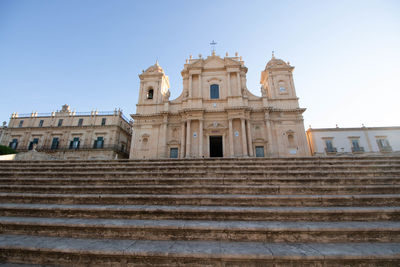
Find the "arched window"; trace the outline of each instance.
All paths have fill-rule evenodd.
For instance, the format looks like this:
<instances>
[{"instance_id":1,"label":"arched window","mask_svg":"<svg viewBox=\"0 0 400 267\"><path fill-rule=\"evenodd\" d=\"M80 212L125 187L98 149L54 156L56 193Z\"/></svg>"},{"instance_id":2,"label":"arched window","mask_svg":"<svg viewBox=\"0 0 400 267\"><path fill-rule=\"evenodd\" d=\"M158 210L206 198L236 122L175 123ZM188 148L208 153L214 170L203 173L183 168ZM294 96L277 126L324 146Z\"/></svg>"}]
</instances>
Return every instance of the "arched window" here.
<instances>
[{"instance_id":1,"label":"arched window","mask_svg":"<svg viewBox=\"0 0 400 267\"><path fill-rule=\"evenodd\" d=\"M279 92L281 93L285 93L287 91L285 82L283 81L279 81L278 84L279 88Z\"/></svg>"},{"instance_id":2,"label":"arched window","mask_svg":"<svg viewBox=\"0 0 400 267\"><path fill-rule=\"evenodd\" d=\"M219 99L219 85L215 84L212 84L210 87L210 99Z\"/></svg>"},{"instance_id":3,"label":"arched window","mask_svg":"<svg viewBox=\"0 0 400 267\"><path fill-rule=\"evenodd\" d=\"M149 89L147 93L147 99L153 99L154 90L153 89Z\"/></svg>"}]
</instances>

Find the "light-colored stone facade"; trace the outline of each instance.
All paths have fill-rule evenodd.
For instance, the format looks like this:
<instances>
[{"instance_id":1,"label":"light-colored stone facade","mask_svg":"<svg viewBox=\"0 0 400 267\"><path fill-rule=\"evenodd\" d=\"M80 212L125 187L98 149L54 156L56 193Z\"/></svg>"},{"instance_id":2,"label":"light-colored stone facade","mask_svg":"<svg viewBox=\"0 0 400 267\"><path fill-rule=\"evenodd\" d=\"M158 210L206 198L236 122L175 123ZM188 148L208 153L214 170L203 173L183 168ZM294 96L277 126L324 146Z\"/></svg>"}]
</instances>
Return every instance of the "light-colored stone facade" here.
<instances>
[{"instance_id":1,"label":"light-colored stone facade","mask_svg":"<svg viewBox=\"0 0 400 267\"><path fill-rule=\"evenodd\" d=\"M2 144L2 140L4 135L5 130L7 129L6 122L3 122L2 126L0 126L0 144Z\"/></svg>"},{"instance_id":2,"label":"light-colored stone facade","mask_svg":"<svg viewBox=\"0 0 400 267\"><path fill-rule=\"evenodd\" d=\"M30 114L23 114L13 113L8 126L4 131L1 143L3 145L9 146L20 152L34 149L38 151L47 153L58 159L105 159L128 158L131 139L131 126L120 110L115 110L111 112L100 112L96 111L79 113L70 110L68 105L64 105L61 110L47 114L39 114L35 112Z\"/></svg>"},{"instance_id":3,"label":"light-colored stone facade","mask_svg":"<svg viewBox=\"0 0 400 267\"><path fill-rule=\"evenodd\" d=\"M312 155L320 156L327 155L365 155L388 154L400 154L400 127L361 127L359 128L327 128L315 129L309 128L306 133L310 151Z\"/></svg>"},{"instance_id":4,"label":"light-colored stone facade","mask_svg":"<svg viewBox=\"0 0 400 267\"><path fill-rule=\"evenodd\" d=\"M177 99L169 100L169 80L158 63L150 67L140 75L140 88L136 114L131 115L134 120L130 155L131 159L176 157L181 158L195 158L219 156L225 157L286 156L309 156L302 115L305 109L299 107L294 85L292 73L294 67L282 60L272 57L261 74L261 97L255 96L247 89L246 82L247 69L242 60L237 54L233 57L228 56L221 58L213 53L210 57L194 59L191 57L187 60L181 73L183 78L183 91Z\"/></svg>"}]
</instances>

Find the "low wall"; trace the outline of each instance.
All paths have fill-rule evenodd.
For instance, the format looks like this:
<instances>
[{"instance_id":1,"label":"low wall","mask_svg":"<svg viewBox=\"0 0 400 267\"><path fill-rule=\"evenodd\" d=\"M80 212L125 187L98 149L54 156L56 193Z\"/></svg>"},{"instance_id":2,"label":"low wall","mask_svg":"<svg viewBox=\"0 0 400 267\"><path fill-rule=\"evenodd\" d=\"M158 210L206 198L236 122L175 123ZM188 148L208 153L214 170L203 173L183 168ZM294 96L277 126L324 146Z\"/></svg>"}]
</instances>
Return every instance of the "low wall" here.
<instances>
[{"instance_id":1,"label":"low wall","mask_svg":"<svg viewBox=\"0 0 400 267\"><path fill-rule=\"evenodd\" d=\"M16 154L10 154L6 155L0 155L0 160L14 160L16 156Z\"/></svg>"}]
</instances>

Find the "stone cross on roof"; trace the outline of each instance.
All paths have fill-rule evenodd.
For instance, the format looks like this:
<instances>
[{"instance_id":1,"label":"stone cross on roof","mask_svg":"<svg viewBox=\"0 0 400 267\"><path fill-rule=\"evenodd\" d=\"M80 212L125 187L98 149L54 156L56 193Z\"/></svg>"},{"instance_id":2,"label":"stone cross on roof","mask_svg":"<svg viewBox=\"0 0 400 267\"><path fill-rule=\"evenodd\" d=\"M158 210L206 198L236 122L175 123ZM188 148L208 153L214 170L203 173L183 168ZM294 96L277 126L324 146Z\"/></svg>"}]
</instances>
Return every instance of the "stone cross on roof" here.
<instances>
[{"instance_id":1,"label":"stone cross on roof","mask_svg":"<svg viewBox=\"0 0 400 267\"><path fill-rule=\"evenodd\" d=\"M210 44L212 49L212 54L214 57L215 53L215 47L217 43L213 40L212 41Z\"/></svg>"}]
</instances>

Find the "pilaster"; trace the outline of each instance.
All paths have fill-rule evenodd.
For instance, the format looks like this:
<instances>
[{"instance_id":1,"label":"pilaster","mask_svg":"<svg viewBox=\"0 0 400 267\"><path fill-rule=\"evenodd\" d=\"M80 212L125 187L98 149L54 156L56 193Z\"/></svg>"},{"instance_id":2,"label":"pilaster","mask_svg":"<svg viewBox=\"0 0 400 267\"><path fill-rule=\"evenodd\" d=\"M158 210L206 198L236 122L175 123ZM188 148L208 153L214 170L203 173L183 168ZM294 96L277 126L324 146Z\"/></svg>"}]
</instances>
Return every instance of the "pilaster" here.
<instances>
[{"instance_id":1,"label":"pilaster","mask_svg":"<svg viewBox=\"0 0 400 267\"><path fill-rule=\"evenodd\" d=\"M248 156L247 143L246 136L245 119L242 118L241 121L241 128L242 140L242 144L243 154L244 156Z\"/></svg>"},{"instance_id":2,"label":"pilaster","mask_svg":"<svg viewBox=\"0 0 400 267\"><path fill-rule=\"evenodd\" d=\"M187 121L187 125L186 142L186 158L189 158L190 156L191 137L191 121L189 118Z\"/></svg>"}]
</instances>

